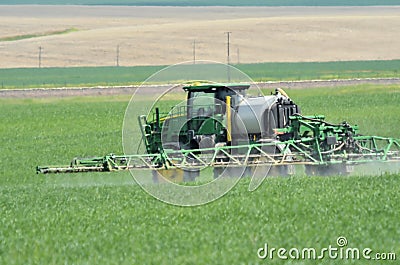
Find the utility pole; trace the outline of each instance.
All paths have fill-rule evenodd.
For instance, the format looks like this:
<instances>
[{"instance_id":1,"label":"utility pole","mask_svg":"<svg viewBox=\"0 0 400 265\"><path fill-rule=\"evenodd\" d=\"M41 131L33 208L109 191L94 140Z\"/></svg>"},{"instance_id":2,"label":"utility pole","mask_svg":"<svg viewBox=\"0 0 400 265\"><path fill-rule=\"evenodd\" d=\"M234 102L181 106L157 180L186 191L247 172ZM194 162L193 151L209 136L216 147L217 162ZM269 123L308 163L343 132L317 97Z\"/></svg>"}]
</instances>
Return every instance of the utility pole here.
<instances>
[{"instance_id":1,"label":"utility pole","mask_svg":"<svg viewBox=\"0 0 400 265\"><path fill-rule=\"evenodd\" d=\"M231 78L230 75L230 34L233 32L225 32L226 35L227 33L227 64L228 70L227 68L228 72L228 81L229 83Z\"/></svg>"},{"instance_id":2,"label":"utility pole","mask_svg":"<svg viewBox=\"0 0 400 265\"><path fill-rule=\"evenodd\" d=\"M39 53L38 60L39 58L38 67L41 68L42 54L43 49L42 46L39 46Z\"/></svg>"},{"instance_id":3,"label":"utility pole","mask_svg":"<svg viewBox=\"0 0 400 265\"><path fill-rule=\"evenodd\" d=\"M230 34L233 32L225 32L226 35L227 33L227 63L229 66L230 62Z\"/></svg>"},{"instance_id":4,"label":"utility pole","mask_svg":"<svg viewBox=\"0 0 400 265\"><path fill-rule=\"evenodd\" d=\"M193 43L193 64L197 63L196 62L196 41L194 38Z\"/></svg>"},{"instance_id":5,"label":"utility pole","mask_svg":"<svg viewBox=\"0 0 400 265\"><path fill-rule=\"evenodd\" d=\"M119 61L120 51L120 47L121 46L117 45L116 58L116 66L119 67Z\"/></svg>"}]
</instances>

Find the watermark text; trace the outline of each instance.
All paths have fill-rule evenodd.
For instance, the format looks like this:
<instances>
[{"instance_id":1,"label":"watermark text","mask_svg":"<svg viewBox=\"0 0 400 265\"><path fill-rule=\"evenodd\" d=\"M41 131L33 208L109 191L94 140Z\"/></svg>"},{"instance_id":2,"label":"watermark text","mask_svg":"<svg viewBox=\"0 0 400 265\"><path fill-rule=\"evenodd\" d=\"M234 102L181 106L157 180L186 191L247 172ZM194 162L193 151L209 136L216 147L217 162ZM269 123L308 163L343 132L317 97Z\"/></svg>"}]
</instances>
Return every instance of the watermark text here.
<instances>
[{"instance_id":1,"label":"watermark text","mask_svg":"<svg viewBox=\"0 0 400 265\"><path fill-rule=\"evenodd\" d=\"M257 250L257 256L261 259L280 259L285 260L289 259L300 260L320 260L325 259L358 260L364 259L367 260L397 260L396 253L392 252L375 252L370 248L366 248L348 247L348 242L346 238L342 236L337 238L335 245L328 245L327 247L319 248L307 247L299 249L300 248L289 248L291 249L280 247L281 248L270 247L266 242L263 247L262 247Z\"/></svg>"}]
</instances>

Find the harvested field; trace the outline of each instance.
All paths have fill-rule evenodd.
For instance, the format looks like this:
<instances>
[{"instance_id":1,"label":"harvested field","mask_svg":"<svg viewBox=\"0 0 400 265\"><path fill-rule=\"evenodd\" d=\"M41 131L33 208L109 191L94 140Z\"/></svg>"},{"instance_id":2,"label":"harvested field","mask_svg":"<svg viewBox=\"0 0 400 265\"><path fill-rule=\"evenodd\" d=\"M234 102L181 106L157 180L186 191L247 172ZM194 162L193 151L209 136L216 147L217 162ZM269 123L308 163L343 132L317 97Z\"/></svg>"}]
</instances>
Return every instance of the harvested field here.
<instances>
[{"instance_id":1,"label":"harvested field","mask_svg":"<svg viewBox=\"0 0 400 265\"><path fill-rule=\"evenodd\" d=\"M167 7L53 6L0 6L0 38L26 35L45 35L49 32L78 29L65 34L42 36L11 41L0 42L0 68L29 67L38 67L39 46L42 46L42 67L99 66L115 65L119 45L119 64L123 66L138 65L167 65L193 59L193 41L196 40L196 58L200 60L226 61L226 31L231 31L231 61L245 63L261 62L367 60L400 59L398 49L400 42L398 30L400 26L400 7Z\"/></svg>"}]
</instances>

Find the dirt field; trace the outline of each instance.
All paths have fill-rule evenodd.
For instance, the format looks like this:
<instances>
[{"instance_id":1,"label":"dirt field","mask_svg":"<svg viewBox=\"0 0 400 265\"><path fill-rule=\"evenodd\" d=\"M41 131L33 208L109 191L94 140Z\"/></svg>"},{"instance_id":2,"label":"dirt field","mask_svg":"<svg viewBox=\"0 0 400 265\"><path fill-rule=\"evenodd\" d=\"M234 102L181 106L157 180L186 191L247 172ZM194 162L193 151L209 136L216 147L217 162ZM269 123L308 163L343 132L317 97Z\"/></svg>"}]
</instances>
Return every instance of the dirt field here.
<instances>
[{"instance_id":1,"label":"dirt field","mask_svg":"<svg viewBox=\"0 0 400 265\"><path fill-rule=\"evenodd\" d=\"M166 65L193 60L193 41L196 40L196 59L226 62L226 31L231 31L231 62L251 63L258 62L362 60L385 59L400 59L400 7L230 7L94 7L72 6L0 6L0 37L45 33L51 31L75 28L79 31L61 35L47 36L8 42L0 42L0 68L23 67L36 67L38 63L39 46L43 47L42 56L42 66L47 67L62 66L103 66L116 64L117 46L120 46L119 61L121 66L140 65Z\"/></svg>"}]
</instances>

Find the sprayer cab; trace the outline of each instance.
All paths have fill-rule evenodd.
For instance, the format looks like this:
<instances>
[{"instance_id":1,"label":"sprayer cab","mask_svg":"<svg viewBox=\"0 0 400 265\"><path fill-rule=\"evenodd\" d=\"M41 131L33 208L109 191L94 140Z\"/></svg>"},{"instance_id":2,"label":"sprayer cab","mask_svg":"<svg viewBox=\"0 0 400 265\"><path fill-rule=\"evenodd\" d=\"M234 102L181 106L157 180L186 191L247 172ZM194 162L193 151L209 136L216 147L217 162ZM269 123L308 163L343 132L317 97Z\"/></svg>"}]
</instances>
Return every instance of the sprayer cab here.
<instances>
[{"instance_id":1,"label":"sprayer cab","mask_svg":"<svg viewBox=\"0 0 400 265\"><path fill-rule=\"evenodd\" d=\"M231 108L234 108L242 99L246 97L246 92L250 86L249 84L238 84L232 83L228 84L210 83L204 84L196 84L183 87L187 94L187 109L186 118L187 122L180 132L180 142L182 147L189 149L197 149L200 147L210 148L221 142L225 143L231 141L227 131L230 129L231 121Z\"/></svg>"},{"instance_id":2,"label":"sprayer cab","mask_svg":"<svg viewBox=\"0 0 400 265\"><path fill-rule=\"evenodd\" d=\"M195 117L193 116L208 114L206 115L217 114L223 114L227 111L225 106L227 97L231 98L230 99L230 103L231 107L234 107L236 102L239 102L239 98L244 98L246 95L246 91L249 89L250 85L246 84L199 84L190 86L186 86L182 88L187 92L187 102L188 118Z\"/></svg>"}]
</instances>

